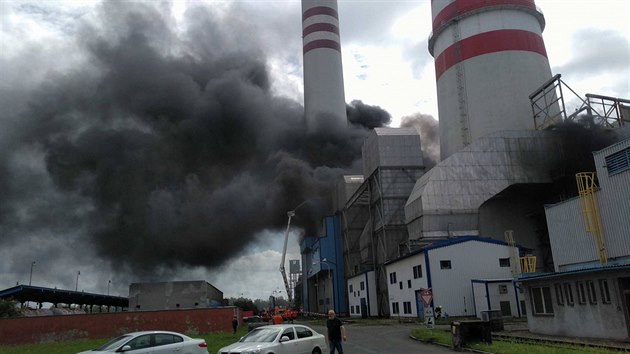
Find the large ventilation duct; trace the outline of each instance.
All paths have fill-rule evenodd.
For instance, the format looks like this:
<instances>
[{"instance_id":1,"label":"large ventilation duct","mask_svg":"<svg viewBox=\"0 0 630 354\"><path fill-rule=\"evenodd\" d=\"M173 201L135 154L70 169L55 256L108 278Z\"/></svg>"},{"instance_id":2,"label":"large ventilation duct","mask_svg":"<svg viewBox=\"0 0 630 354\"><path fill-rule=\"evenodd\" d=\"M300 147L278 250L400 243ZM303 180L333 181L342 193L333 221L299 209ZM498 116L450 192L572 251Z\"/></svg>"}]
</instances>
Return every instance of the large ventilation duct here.
<instances>
[{"instance_id":1,"label":"large ventilation duct","mask_svg":"<svg viewBox=\"0 0 630 354\"><path fill-rule=\"evenodd\" d=\"M442 160L487 134L503 130L534 130L534 124L528 95L552 76L542 36L545 23L542 13L538 11L533 0L433 0L432 4L433 32L429 40L429 50L435 59L440 127L440 148Z\"/></svg>"},{"instance_id":2,"label":"large ventilation duct","mask_svg":"<svg viewBox=\"0 0 630 354\"><path fill-rule=\"evenodd\" d=\"M339 27L339 20L336 0L302 0L303 59L304 81L304 104L307 126L309 131L330 130L347 124L345 97L344 92Z\"/></svg>"}]
</instances>

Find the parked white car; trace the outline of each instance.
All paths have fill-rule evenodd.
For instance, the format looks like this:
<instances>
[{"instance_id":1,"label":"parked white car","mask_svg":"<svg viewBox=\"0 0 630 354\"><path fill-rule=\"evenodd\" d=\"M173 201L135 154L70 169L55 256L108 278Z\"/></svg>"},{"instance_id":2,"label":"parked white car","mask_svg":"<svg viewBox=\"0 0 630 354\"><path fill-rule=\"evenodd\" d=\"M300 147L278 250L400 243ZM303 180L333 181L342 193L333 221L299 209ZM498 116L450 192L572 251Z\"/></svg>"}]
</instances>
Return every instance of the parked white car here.
<instances>
[{"instance_id":1,"label":"parked white car","mask_svg":"<svg viewBox=\"0 0 630 354\"><path fill-rule=\"evenodd\" d=\"M194 339L180 333L165 331L142 331L125 334L111 340L99 348L79 353L77 354L94 354L117 353L142 354L150 353L155 354L209 354L207 348L207 344L204 339Z\"/></svg>"},{"instance_id":2,"label":"parked white car","mask_svg":"<svg viewBox=\"0 0 630 354\"><path fill-rule=\"evenodd\" d=\"M279 325L270 325L256 328L243 337L237 342L226 347L220 349L217 354L292 354L323 354L327 349L325 337L309 327L303 325L293 324L281 324Z\"/></svg>"}]
</instances>

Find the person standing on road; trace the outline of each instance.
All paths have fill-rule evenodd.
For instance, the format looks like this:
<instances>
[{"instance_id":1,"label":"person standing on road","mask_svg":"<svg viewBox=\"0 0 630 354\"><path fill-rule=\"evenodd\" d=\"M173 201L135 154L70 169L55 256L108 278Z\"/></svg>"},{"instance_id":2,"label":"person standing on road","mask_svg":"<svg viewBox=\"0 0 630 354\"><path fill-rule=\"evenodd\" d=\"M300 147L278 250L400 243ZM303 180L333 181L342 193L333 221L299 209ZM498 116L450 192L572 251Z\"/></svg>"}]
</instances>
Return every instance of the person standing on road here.
<instances>
[{"instance_id":1,"label":"person standing on road","mask_svg":"<svg viewBox=\"0 0 630 354\"><path fill-rule=\"evenodd\" d=\"M236 333L238 325L238 321L236 316L234 316L232 321L233 333L234 334Z\"/></svg>"},{"instance_id":2,"label":"person standing on road","mask_svg":"<svg viewBox=\"0 0 630 354\"><path fill-rule=\"evenodd\" d=\"M342 323L340 319L336 317L334 310L328 310L328 319L326 324L327 328L327 338L329 345L330 350L330 354L334 354L336 349L339 354L343 354L342 339L345 341L347 340L345 328Z\"/></svg>"}]
</instances>

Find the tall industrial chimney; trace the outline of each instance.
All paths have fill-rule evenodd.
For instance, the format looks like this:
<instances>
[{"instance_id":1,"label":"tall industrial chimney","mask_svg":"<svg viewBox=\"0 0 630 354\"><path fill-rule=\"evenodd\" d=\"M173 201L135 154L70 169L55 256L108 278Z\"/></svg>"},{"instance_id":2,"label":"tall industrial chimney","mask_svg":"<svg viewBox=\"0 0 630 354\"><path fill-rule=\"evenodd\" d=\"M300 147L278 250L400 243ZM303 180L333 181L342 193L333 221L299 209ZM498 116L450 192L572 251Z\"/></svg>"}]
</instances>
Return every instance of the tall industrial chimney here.
<instances>
[{"instance_id":1,"label":"tall industrial chimney","mask_svg":"<svg viewBox=\"0 0 630 354\"><path fill-rule=\"evenodd\" d=\"M346 108L343 81L341 51L339 31L339 21L336 0L302 0L303 59L304 79L304 99L305 117L309 131L329 130L347 125Z\"/></svg>"},{"instance_id":2,"label":"tall industrial chimney","mask_svg":"<svg viewBox=\"0 0 630 354\"><path fill-rule=\"evenodd\" d=\"M535 129L529 95L552 76L542 36L545 23L544 16L537 10L534 0L432 0L433 31L429 41L429 50L435 59L440 129L440 147L442 160L479 138L493 132L505 130L531 130Z\"/></svg>"}]
</instances>

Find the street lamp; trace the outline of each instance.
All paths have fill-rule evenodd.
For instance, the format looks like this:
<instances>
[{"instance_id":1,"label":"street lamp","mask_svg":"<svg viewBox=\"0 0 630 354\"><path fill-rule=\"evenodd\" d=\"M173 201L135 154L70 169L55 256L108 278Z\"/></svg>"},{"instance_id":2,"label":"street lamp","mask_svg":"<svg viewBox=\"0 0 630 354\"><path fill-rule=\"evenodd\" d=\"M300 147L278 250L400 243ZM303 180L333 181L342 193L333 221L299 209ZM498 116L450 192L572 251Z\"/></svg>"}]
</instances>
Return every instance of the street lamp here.
<instances>
[{"instance_id":1,"label":"street lamp","mask_svg":"<svg viewBox=\"0 0 630 354\"><path fill-rule=\"evenodd\" d=\"M77 271L76 282L75 291L78 291L78 283L80 272L81 271Z\"/></svg>"},{"instance_id":2,"label":"street lamp","mask_svg":"<svg viewBox=\"0 0 630 354\"><path fill-rule=\"evenodd\" d=\"M32 278L33 268L36 263L36 261L32 261L30 269L29 286L31 286Z\"/></svg>"}]
</instances>

